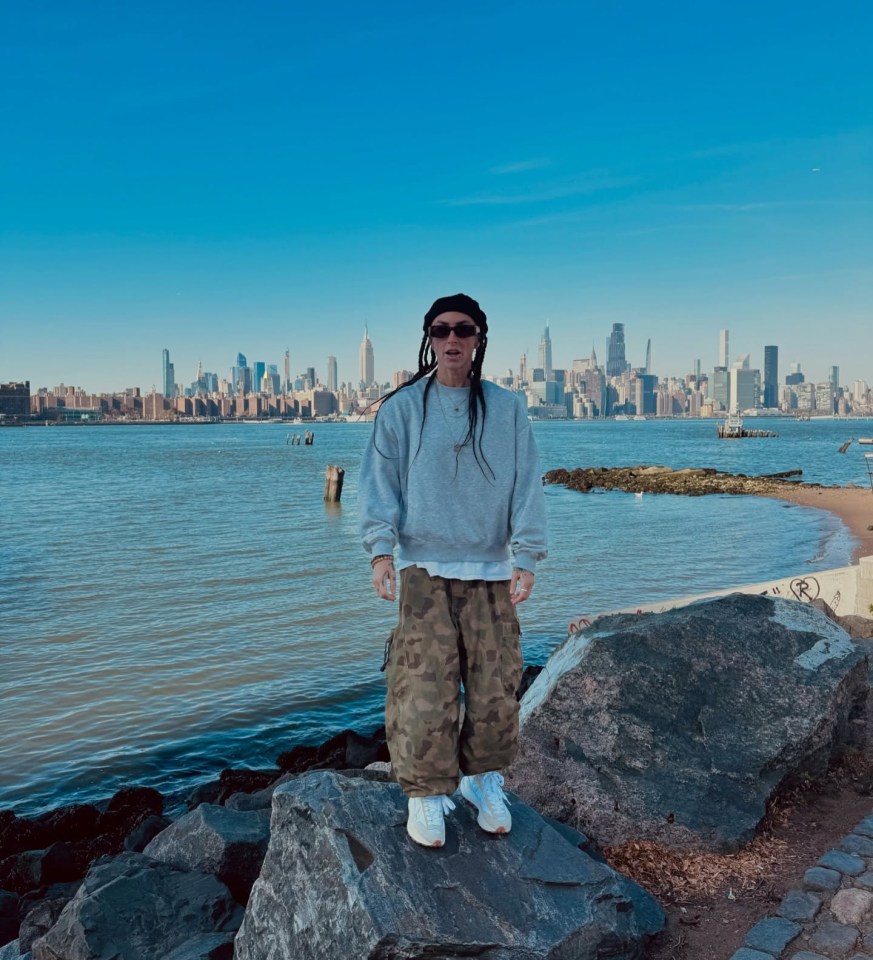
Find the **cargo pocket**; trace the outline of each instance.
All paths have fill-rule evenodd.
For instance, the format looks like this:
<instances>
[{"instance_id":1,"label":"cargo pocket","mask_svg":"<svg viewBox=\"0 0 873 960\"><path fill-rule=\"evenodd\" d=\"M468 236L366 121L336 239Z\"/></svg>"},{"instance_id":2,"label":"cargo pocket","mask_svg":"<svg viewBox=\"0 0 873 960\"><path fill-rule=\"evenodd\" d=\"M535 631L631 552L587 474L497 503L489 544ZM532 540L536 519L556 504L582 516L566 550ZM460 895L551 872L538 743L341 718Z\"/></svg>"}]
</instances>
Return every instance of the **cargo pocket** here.
<instances>
[{"instance_id":1,"label":"cargo pocket","mask_svg":"<svg viewBox=\"0 0 873 960\"><path fill-rule=\"evenodd\" d=\"M521 631L517 618L510 621L502 621L502 640L500 646L500 669L505 695L514 699L521 683L523 668L523 661L520 644Z\"/></svg>"},{"instance_id":2,"label":"cargo pocket","mask_svg":"<svg viewBox=\"0 0 873 960\"><path fill-rule=\"evenodd\" d=\"M396 630L392 630L389 634L385 642L383 660L382 664L380 668L380 672L385 672L390 660Z\"/></svg>"}]
</instances>

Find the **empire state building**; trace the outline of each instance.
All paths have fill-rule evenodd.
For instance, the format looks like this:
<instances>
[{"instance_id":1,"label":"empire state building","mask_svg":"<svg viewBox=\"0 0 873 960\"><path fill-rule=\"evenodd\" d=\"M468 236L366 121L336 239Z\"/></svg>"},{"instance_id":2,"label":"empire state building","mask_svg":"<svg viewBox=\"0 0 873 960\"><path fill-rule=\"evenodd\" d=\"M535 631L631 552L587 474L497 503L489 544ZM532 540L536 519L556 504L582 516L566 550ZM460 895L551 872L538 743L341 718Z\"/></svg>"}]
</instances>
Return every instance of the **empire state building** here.
<instances>
[{"instance_id":1,"label":"empire state building","mask_svg":"<svg viewBox=\"0 0 873 960\"><path fill-rule=\"evenodd\" d=\"M374 357L372 344L368 336L368 331L365 325L365 333L359 349L359 380L365 387L369 387L374 381Z\"/></svg>"}]
</instances>

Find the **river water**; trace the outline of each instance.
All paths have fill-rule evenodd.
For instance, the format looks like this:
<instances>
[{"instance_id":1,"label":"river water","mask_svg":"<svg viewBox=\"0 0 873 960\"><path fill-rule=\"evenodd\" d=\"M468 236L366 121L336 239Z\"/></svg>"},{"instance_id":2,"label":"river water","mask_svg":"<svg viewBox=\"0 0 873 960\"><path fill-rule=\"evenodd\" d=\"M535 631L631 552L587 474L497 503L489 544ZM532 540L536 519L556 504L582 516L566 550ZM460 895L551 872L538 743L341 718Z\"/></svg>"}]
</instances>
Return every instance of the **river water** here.
<instances>
[{"instance_id":1,"label":"river water","mask_svg":"<svg viewBox=\"0 0 873 960\"><path fill-rule=\"evenodd\" d=\"M0 806L29 814L63 802L95 800L126 784L146 784L175 796L226 766L272 766L278 753L298 743L317 742L348 726L368 732L380 724L385 691L379 665L395 609L372 595L367 561L357 539L355 510L360 456L372 428L366 423L316 424L314 446L288 445L288 424L258 424L86 426L0 430ZM546 487L552 553L539 569L534 596L519 609L526 660L541 663L578 615L846 564L855 544L843 525L827 513L761 498L587 494ZM770 420L759 424L779 432L779 438L717 441L714 421L535 422L543 468L643 464L708 466L751 474L803 468L805 480L869 485L859 446L840 456L837 448L852 435L873 435L873 423ZM343 504L323 504L324 470L329 463L345 467Z\"/></svg>"}]
</instances>

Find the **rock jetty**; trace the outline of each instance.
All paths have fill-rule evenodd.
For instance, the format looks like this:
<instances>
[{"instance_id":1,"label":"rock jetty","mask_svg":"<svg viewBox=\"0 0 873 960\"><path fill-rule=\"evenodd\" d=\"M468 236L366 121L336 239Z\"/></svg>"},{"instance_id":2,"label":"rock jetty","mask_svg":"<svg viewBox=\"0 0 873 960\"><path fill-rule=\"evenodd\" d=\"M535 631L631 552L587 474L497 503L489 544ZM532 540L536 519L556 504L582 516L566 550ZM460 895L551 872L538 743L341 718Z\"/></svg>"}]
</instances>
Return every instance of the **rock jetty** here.
<instances>
[{"instance_id":1,"label":"rock jetty","mask_svg":"<svg viewBox=\"0 0 873 960\"><path fill-rule=\"evenodd\" d=\"M800 469L777 473L754 476L724 472L711 468L688 468L678 470L656 464L624 467L601 467L551 470L544 475L546 483L562 485L582 493L597 489L642 493L699 496L714 494L759 495L778 495L791 488L823 488L821 484L807 483L797 480L803 474Z\"/></svg>"}]
</instances>

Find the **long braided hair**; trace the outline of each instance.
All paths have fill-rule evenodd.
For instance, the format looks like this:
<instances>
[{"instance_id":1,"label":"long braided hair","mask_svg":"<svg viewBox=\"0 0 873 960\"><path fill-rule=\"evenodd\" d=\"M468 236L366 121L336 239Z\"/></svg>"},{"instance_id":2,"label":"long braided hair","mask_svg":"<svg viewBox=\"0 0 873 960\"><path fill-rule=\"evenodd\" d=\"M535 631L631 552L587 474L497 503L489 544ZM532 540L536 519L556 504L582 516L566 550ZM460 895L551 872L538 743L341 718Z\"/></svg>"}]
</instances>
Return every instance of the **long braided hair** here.
<instances>
[{"instance_id":1,"label":"long braided hair","mask_svg":"<svg viewBox=\"0 0 873 960\"><path fill-rule=\"evenodd\" d=\"M374 445L379 453L384 456L376 441L379 413L386 402L401 390L407 388L425 377L429 377L424 389L422 419L418 446L413 461L420 451L424 427L427 415L428 394L433 387L435 378L428 376L437 368L437 357L433 349L429 332L431 324L441 313L456 312L469 316L479 329L479 343L475 352L469 374L470 386L470 401L468 405L468 423L467 432L456 454L456 464L462 448L470 444L475 459L484 475L486 466L492 478L495 476L482 450L481 443L486 415L486 400L481 380L483 364L487 345L487 318L476 300L464 294L460 293L437 299L425 315L418 359L418 370L410 379L384 396L374 423ZM479 420L480 407L482 420L480 425Z\"/></svg>"}]
</instances>

